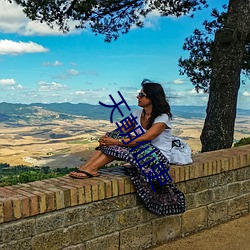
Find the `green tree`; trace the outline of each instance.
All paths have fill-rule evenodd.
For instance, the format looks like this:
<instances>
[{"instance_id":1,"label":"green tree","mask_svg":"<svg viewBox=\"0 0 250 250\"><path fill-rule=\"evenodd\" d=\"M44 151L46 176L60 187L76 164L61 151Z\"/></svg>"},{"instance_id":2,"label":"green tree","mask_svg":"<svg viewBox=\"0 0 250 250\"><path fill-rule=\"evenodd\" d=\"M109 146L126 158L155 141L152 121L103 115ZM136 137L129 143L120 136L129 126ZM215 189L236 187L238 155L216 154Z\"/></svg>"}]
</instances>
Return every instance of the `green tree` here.
<instances>
[{"instance_id":1,"label":"green tree","mask_svg":"<svg viewBox=\"0 0 250 250\"><path fill-rule=\"evenodd\" d=\"M231 147L233 140L234 129L238 92L240 84L240 76L244 57L245 47L249 38L250 26L250 0L229 0L229 5L225 21L221 27L216 31L211 53L211 71L203 74L209 74L210 79L209 84L209 98L207 108L207 114L201 136L202 147L202 151L208 151ZM174 15L178 16L190 13L207 6L207 0L170 0L156 1L148 0L144 1L140 0L126 0L122 1L114 0L74 0L70 1L66 0L12 0L16 3L22 6L25 13L30 19L45 22L52 27L56 24L66 33L69 29L69 21L77 21L77 28L85 28L88 24L95 34L101 34L105 35L105 40L110 41L129 31L133 24L143 28L143 18L151 11L156 10L163 16ZM199 85L206 90L206 86Z\"/></svg>"},{"instance_id":2,"label":"green tree","mask_svg":"<svg viewBox=\"0 0 250 250\"><path fill-rule=\"evenodd\" d=\"M101 34L105 35L105 40L109 42L113 39L117 39L120 35L128 32L133 24L139 27L143 27L143 19L150 11L157 10L163 16L173 15L180 16L207 6L206 2L207 0L171 0L157 1L148 0L144 1L140 0L126 0L122 1L116 0L65 0L7 0L22 6L25 14L32 20L38 20L47 23L52 29L56 23L63 32L69 31L69 21L76 21L76 27L82 29L89 26L95 34Z\"/></svg>"},{"instance_id":3,"label":"green tree","mask_svg":"<svg viewBox=\"0 0 250 250\"><path fill-rule=\"evenodd\" d=\"M240 85L240 77L244 60L246 45L249 40L250 32L250 0L230 0L226 18L223 27L216 31L212 52L211 62L212 66L211 79L209 89L209 98L206 112L207 114L201 136L202 151L208 151L231 147L233 142L234 131L238 93Z\"/></svg>"},{"instance_id":4,"label":"green tree","mask_svg":"<svg viewBox=\"0 0 250 250\"><path fill-rule=\"evenodd\" d=\"M220 13L215 9L213 9L211 15L213 18L212 22L206 20L203 22L204 30L195 29L193 33L190 37L186 38L183 47L184 51L189 51L189 56L187 59L179 58L180 74L183 75L185 74L189 77L197 92L201 90L205 92L209 92L209 87L211 78L212 68L212 50L214 43L214 35L218 30L223 28L227 17L227 5L223 5L224 11ZM246 79L250 77L250 38L249 36L245 46L245 51L241 67L242 71L242 76ZM245 83L245 81L243 80L240 82Z\"/></svg>"},{"instance_id":5,"label":"green tree","mask_svg":"<svg viewBox=\"0 0 250 250\"><path fill-rule=\"evenodd\" d=\"M219 38L223 40L223 47L224 49L232 43L232 29L229 28L227 6L224 6L225 12L219 13L215 8L210 15L215 19L209 22L204 20L204 30L195 29L192 36L186 38L183 49L190 52L188 59L179 58L179 66L183 68L180 71L181 74L186 74L190 79L197 91L202 90L205 92L210 92L210 83L212 78L213 60L213 50L215 50L218 45L218 38L217 40L217 45L214 40L214 35L219 33ZM219 90L218 74L213 83L215 88L218 92L211 94L211 100L215 100L215 94L222 99L216 101L215 105L211 102L207 110L209 117L214 116L214 118L209 120L208 116L201 137L203 147L203 151L215 150L217 149L231 147L233 140L234 123L235 119L234 114L231 114L230 109L234 110L237 104L237 100L234 95L238 93L237 87L232 94L231 92L234 84L236 87L240 82L230 84L230 78L226 78L228 82L224 82ZM245 38L245 45L243 45L241 53L244 53L239 60L237 75L238 74L242 73L242 77L249 78L250 72L250 34L248 33ZM218 117L219 124L212 126L212 122L217 120L216 116ZM231 104L227 107L223 107L223 104ZM223 88L227 92L223 96ZM216 104L220 104L219 108L215 107ZM244 21L240 25L246 25ZM230 97L234 97L230 103ZM220 114L221 110L225 113ZM231 44L231 46L235 46L235 44ZM246 28L246 33L249 32ZM221 83L224 81L221 78ZM243 79L241 82L244 83ZM214 135L215 133L219 136Z\"/></svg>"}]
</instances>

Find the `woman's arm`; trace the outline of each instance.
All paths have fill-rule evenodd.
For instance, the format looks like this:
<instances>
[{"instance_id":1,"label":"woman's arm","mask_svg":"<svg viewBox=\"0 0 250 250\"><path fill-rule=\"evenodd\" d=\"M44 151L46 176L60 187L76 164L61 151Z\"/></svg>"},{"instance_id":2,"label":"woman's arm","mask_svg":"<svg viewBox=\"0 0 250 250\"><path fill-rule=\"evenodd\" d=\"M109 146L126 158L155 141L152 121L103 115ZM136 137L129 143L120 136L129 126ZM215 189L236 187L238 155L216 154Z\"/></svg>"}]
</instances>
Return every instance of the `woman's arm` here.
<instances>
[{"instance_id":1,"label":"woman's arm","mask_svg":"<svg viewBox=\"0 0 250 250\"><path fill-rule=\"evenodd\" d=\"M149 141L149 140L151 141L160 135L164 130L164 129L168 128L166 124L162 122L158 122L158 123L152 125L152 127L143 134L141 135L137 138L131 142L128 141L130 141L129 137L128 139L124 139L125 144L126 143L129 142L128 144L124 145L123 142L121 146L132 146L132 147L138 145L137 142Z\"/></svg>"},{"instance_id":2,"label":"woman's arm","mask_svg":"<svg viewBox=\"0 0 250 250\"><path fill-rule=\"evenodd\" d=\"M163 130L168 128L166 124L162 122L158 122L158 123L152 125L152 127L143 134L141 135L137 138L130 142L129 141L131 140L128 138L122 140L126 143L124 144L120 138L120 140L111 138L110 137L106 137L104 143L103 141L103 145L108 146L113 145L128 146L133 147L139 144L136 143L139 142L140 142L152 140L156 138L158 136L163 132ZM128 141L129 143L127 143Z\"/></svg>"},{"instance_id":3,"label":"woman's arm","mask_svg":"<svg viewBox=\"0 0 250 250\"><path fill-rule=\"evenodd\" d=\"M109 135L106 135L102 136L99 140L100 146L107 145L105 146L109 145L113 145L118 144L115 142L118 142L118 139L114 139L115 141L114 140L112 144L110 144L111 142L111 140L107 140L107 138L111 139L113 139L107 136ZM128 123L128 127L130 128L126 129L123 127L121 127L121 129L124 134L128 133L135 128L135 124L133 121L131 124L129 120Z\"/></svg>"}]
</instances>

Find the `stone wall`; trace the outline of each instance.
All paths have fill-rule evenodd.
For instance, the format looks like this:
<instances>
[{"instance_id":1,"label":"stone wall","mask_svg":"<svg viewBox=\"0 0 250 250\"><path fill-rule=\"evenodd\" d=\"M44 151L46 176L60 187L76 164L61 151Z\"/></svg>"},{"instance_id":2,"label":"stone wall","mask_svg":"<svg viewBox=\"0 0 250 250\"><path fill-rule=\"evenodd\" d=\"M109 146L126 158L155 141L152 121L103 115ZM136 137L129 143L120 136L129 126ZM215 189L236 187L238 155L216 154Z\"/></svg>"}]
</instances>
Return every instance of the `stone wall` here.
<instances>
[{"instance_id":1,"label":"stone wall","mask_svg":"<svg viewBox=\"0 0 250 250\"><path fill-rule=\"evenodd\" d=\"M205 153L194 156L194 163L186 166L171 166L170 173L178 188L186 194L187 212L178 215L157 217L145 210L134 189L128 177L122 174L121 169L103 170L100 177L86 180L78 180L67 177L63 177L8 187L0 188L0 250L24 249L51 250L61 249L66 250L95 249L122 249L145 249L165 243L172 239L185 236L203 229L211 227L250 212L250 145L241 147Z\"/></svg>"}]
</instances>

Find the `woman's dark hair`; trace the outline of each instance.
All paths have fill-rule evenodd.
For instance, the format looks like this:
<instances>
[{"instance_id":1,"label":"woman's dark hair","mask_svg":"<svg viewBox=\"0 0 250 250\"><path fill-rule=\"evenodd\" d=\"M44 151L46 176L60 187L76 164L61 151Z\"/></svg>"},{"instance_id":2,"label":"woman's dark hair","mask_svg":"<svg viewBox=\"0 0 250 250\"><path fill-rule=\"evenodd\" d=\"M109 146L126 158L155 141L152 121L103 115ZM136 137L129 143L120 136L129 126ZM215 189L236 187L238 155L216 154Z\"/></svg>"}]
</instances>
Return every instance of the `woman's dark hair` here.
<instances>
[{"instance_id":1,"label":"woman's dark hair","mask_svg":"<svg viewBox=\"0 0 250 250\"><path fill-rule=\"evenodd\" d=\"M146 97L150 99L152 103L152 111L151 116L148 123L147 128L148 129L151 127L156 117L157 117L163 114L167 114L171 120L172 118L172 116L169 103L167 102L165 94L163 89L161 85L158 83L153 82L147 79L144 79L141 84L141 85L143 88L144 93L145 91Z\"/></svg>"}]
</instances>

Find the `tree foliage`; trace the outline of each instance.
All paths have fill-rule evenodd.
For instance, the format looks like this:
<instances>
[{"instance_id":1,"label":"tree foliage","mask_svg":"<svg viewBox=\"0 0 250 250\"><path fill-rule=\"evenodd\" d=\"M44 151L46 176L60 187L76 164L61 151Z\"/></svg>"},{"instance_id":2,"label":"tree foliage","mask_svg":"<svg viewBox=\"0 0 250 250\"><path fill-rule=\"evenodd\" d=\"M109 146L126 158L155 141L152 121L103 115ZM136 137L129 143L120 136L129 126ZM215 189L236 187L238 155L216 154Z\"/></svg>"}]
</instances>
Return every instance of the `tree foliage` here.
<instances>
[{"instance_id":1,"label":"tree foliage","mask_svg":"<svg viewBox=\"0 0 250 250\"><path fill-rule=\"evenodd\" d=\"M203 7L207 7L207 0L165 0L161 1L155 0L126 0L122 1L118 0L40 0L7 0L10 2L14 2L22 7L25 14L32 20L38 20L47 23L52 29L56 23L63 32L68 32L70 29L70 22L75 20L76 28L82 29L88 27L90 27L95 34L101 34L105 35L105 41L109 42L113 39L117 39L120 35L128 32L131 28L133 26L143 27L143 19L150 12L157 10L161 16L166 16L173 15L178 16L185 15Z\"/></svg>"},{"instance_id":2,"label":"tree foliage","mask_svg":"<svg viewBox=\"0 0 250 250\"><path fill-rule=\"evenodd\" d=\"M234 147L237 147L246 145L250 144L250 137L245 137L243 138L242 138L237 142L234 144Z\"/></svg>"},{"instance_id":3,"label":"tree foliage","mask_svg":"<svg viewBox=\"0 0 250 250\"><path fill-rule=\"evenodd\" d=\"M203 22L204 30L195 29L190 37L186 38L183 47L184 51L189 51L189 58L185 59L181 58L179 59L180 73L182 75L186 74L198 92L201 88L205 92L209 91L210 82L211 78L212 66L211 59L212 61L212 52L214 44L214 37L216 32L224 27L227 19L227 5L223 5L224 11L220 13L215 9L213 9L211 15L213 18L212 22L206 20ZM242 67L241 65L242 72L246 77L250 77L250 36L246 44L245 49L245 53L242 62Z\"/></svg>"}]
</instances>

